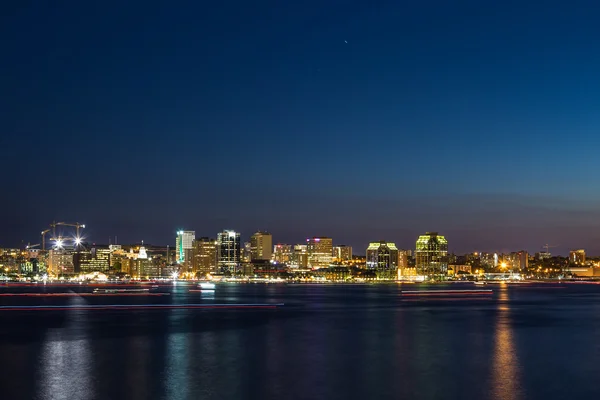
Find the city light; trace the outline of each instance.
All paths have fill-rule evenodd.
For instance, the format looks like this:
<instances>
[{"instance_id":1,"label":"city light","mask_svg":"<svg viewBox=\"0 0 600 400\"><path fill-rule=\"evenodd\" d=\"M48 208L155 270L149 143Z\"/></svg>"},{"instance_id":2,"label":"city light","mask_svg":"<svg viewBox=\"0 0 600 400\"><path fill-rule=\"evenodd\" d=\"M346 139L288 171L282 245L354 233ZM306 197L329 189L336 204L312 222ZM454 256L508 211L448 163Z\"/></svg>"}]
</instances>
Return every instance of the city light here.
<instances>
[{"instance_id":1,"label":"city light","mask_svg":"<svg viewBox=\"0 0 600 400\"><path fill-rule=\"evenodd\" d=\"M74 240L75 245L78 246L81 244L82 240L82 239L78 237L77 236Z\"/></svg>"},{"instance_id":2,"label":"city light","mask_svg":"<svg viewBox=\"0 0 600 400\"><path fill-rule=\"evenodd\" d=\"M61 239L57 239L55 243L55 246L57 249L62 248L63 244L63 241Z\"/></svg>"}]
</instances>

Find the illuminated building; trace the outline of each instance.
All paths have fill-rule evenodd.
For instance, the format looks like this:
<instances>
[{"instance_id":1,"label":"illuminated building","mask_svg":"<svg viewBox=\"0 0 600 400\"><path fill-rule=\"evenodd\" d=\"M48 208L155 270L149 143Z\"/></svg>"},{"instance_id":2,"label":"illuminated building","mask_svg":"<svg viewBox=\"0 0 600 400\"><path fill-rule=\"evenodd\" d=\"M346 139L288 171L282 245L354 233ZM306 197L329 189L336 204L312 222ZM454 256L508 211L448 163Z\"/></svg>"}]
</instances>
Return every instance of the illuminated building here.
<instances>
[{"instance_id":1,"label":"illuminated building","mask_svg":"<svg viewBox=\"0 0 600 400\"><path fill-rule=\"evenodd\" d=\"M584 249L578 249L580 250L576 250L570 251L569 256L569 262L573 264L581 264L579 265L585 264L586 260L586 254Z\"/></svg>"},{"instance_id":2,"label":"illuminated building","mask_svg":"<svg viewBox=\"0 0 600 400\"><path fill-rule=\"evenodd\" d=\"M79 273L81 272L85 273L94 272L107 272L110 268L110 260L111 252L110 248L105 248L98 246L94 246L88 251L77 252L74 256L74 260L77 259L77 262L74 261L75 267L75 272Z\"/></svg>"},{"instance_id":3,"label":"illuminated building","mask_svg":"<svg viewBox=\"0 0 600 400\"><path fill-rule=\"evenodd\" d=\"M264 260L271 260L272 256L272 237L271 233L258 231L252 235L250 240L251 248L251 261Z\"/></svg>"},{"instance_id":4,"label":"illuminated building","mask_svg":"<svg viewBox=\"0 0 600 400\"><path fill-rule=\"evenodd\" d=\"M242 253L241 258L242 262L250 262L251 260L251 243L249 242L244 242L242 248Z\"/></svg>"},{"instance_id":5,"label":"illuminated building","mask_svg":"<svg viewBox=\"0 0 600 400\"><path fill-rule=\"evenodd\" d=\"M286 264L290 262L292 257L292 246L287 244L276 244L274 248L272 259L275 263L282 264Z\"/></svg>"},{"instance_id":6,"label":"illuminated building","mask_svg":"<svg viewBox=\"0 0 600 400\"><path fill-rule=\"evenodd\" d=\"M304 269L308 268L308 260L307 245L298 245L293 246L293 250L289 264L291 267L296 268Z\"/></svg>"},{"instance_id":7,"label":"illuminated building","mask_svg":"<svg viewBox=\"0 0 600 400\"><path fill-rule=\"evenodd\" d=\"M307 239L308 267L315 269L329 267L332 261L333 246L332 239L328 237L315 237Z\"/></svg>"},{"instance_id":8,"label":"illuminated building","mask_svg":"<svg viewBox=\"0 0 600 400\"><path fill-rule=\"evenodd\" d=\"M194 240L194 253L192 263L192 271L202 276L205 276L210 273L215 273L217 270L217 244L216 240L205 237Z\"/></svg>"},{"instance_id":9,"label":"illuminated building","mask_svg":"<svg viewBox=\"0 0 600 400\"><path fill-rule=\"evenodd\" d=\"M528 267L529 255L527 251L522 250L518 252L512 253L511 254L513 269L516 270L526 270Z\"/></svg>"},{"instance_id":10,"label":"illuminated building","mask_svg":"<svg viewBox=\"0 0 600 400\"><path fill-rule=\"evenodd\" d=\"M48 264L47 268L49 273L56 275L66 274L70 274L74 273L73 256L72 252L67 250L63 250L51 249L48 254Z\"/></svg>"},{"instance_id":11,"label":"illuminated building","mask_svg":"<svg viewBox=\"0 0 600 400\"><path fill-rule=\"evenodd\" d=\"M176 263L179 264L185 265L189 264L191 252L193 248L193 242L195 238L195 231L178 231L176 239Z\"/></svg>"},{"instance_id":12,"label":"illuminated building","mask_svg":"<svg viewBox=\"0 0 600 400\"><path fill-rule=\"evenodd\" d=\"M352 247L350 246L343 245L339 245L334 247L333 248L333 258L340 261L348 261L352 260Z\"/></svg>"},{"instance_id":13,"label":"illuminated building","mask_svg":"<svg viewBox=\"0 0 600 400\"><path fill-rule=\"evenodd\" d=\"M449 265L448 268L448 275L459 276L464 274L468 275L472 273L472 267L469 265Z\"/></svg>"},{"instance_id":14,"label":"illuminated building","mask_svg":"<svg viewBox=\"0 0 600 400\"><path fill-rule=\"evenodd\" d=\"M415 253L416 265L416 270L419 275L430 276L442 276L447 274L447 265L448 243L445 237L440 235L436 232L427 232L426 234L419 237L416 243Z\"/></svg>"},{"instance_id":15,"label":"illuminated building","mask_svg":"<svg viewBox=\"0 0 600 400\"><path fill-rule=\"evenodd\" d=\"M383 241L376 242L371 242L366 251L366 268L375 272L378 279L396 279L397 275L398 261L399 251L395 244Z\"/></svg>"},{"instance_id":16,"label":"illuminated building","mask_svg":"<svg viewBox=\"0 0 600 400\"><path fill-rule=\"evenodd\" d=\"M550 252L546 251L547 252L539 252L535 254L535 255L538 260L550 259L552 256Z\"/></svg>"},{"instance_id":17,"label":"illuminated building","mask_svg":"<svg viewBox=\"0 0 600 400\"><path fill-rule=\"evenodd\" d=\"M217 260L219 272L224 273L236 273L238 267L241 261L240 257L241 253L240 242L240 234L234 231L229 230L225 230L217 234L218 260Z\"/></svg>"}]
</instances>

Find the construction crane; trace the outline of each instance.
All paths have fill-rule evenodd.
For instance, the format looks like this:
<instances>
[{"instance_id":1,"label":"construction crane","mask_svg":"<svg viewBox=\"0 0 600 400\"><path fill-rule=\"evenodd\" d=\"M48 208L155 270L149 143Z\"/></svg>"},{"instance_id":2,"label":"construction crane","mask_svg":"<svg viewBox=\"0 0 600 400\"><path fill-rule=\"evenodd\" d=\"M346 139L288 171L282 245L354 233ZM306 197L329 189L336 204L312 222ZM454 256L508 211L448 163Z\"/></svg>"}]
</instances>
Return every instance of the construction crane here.
<instances>
[{"instance_id":1,"label":"construction crane","mask_svg":"<svg viewBox=\"0 0 600 400\"><path fill-rule=\"evenodd\" d=\"M544 252L549 253L549 249L552 248L558 247L559 246L546 244L545 245L541 247L547 251Z\"/></svg>"},{"instance_id":2,"label":"construction crane","mask_svg":"<svg viewBox=\"0 0 600 400\"><path fill-rule=\"evenodd\" d=\"M76 229L76 238L80 238L80 228L85 228L85 224L81 224L77 222L73 223L58 222L53 224L55 225L75 227Z\"/></svg>"},{"instance_id":3,"label":"construction crane","mask_svg":"<svg viewBox=\"0 0 600 400\"><path fill-rule=\"evenodd\" d=\"M47 229L41 232L42 240L42 251L45 251L45 236L49 231L50 233L50 229Z\"/></svg>"},{"instance_id":4,"label":"construction crane","mask_svg":"<svg viewBox=\"0 0 600 400\"><path fill-rule=\"evenodd\" d=\"M29 243L28 244L26 247L26 249L30 249L40 246L40 244L33 244L33 245Z\"/></svg>"}]
</instances>

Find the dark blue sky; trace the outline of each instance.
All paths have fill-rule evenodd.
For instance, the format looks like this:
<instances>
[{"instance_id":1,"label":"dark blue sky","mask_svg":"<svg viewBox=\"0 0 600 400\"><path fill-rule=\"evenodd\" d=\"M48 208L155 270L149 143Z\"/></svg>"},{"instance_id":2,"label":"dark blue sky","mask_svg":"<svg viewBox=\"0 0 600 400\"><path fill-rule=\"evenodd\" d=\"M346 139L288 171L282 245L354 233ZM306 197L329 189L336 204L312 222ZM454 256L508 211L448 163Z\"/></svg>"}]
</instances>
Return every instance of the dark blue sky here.
<instances>
[{"instance_id":1,"label":"dark blue sky","mask_svg":"<svg viewBox=\"0 0 600 400\"><path fill-rule=\"evenodd\" d=\"M142 240L158 244L173 243L177 228L195 229L198 235L214 236L222 228L238 229L246 239L256 229L271 230L275 241L297 242L310 235L332 236L335 242L364 248L369 240L386 239L411 249L418 234L433 229L446 235L453 251L539 250L548 241L561 254L576 246L599 254L600 190L598 185L600 132L600 8L596 1L309 1L147 1L14 1L1 11L0 116L2 177L0 247L39 241L39 231L54 219L86 222L88 238L100 243L117 234L122 242Z\"/></svg>"}]
</instances>

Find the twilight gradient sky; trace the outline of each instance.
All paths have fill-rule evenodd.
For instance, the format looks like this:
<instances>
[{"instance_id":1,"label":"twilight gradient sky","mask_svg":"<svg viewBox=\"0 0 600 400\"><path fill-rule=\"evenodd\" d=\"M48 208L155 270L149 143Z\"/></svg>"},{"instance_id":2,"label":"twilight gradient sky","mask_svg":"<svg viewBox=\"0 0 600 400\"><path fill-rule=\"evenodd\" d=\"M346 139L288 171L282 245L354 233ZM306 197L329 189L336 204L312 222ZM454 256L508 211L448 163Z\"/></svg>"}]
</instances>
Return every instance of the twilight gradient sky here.
<instances>
[{"instance_id":1,"label":"twilight gradient sky","mask_svg":"<svg viewBox=\"0 0 600 400\"><path fill-rule=\"evenodd\" d=\"M180 1L14 1L4 4L0 19L1 62L0 67L0 166L3 172L0 200L0 247L39 242L39 233L52 219L85 222L89 240L104 243L117 234L120 242L174 243L177 228L194 229L199 236L213 236L223 228L240 230L245 239L256 229L270 230L278 242L299 242L309 235L332 236L335 242L354 245L356 254L371 240L385 239L411 249L418 234L433 229L446 235L452 252L519 250L539 251L544 243L558 246L552 251L564 254L575 246L600 255L600 157L600 6L597 1L445 1L260 0Z\"/></svg>"}]
</instances>

